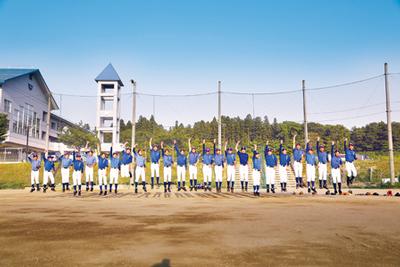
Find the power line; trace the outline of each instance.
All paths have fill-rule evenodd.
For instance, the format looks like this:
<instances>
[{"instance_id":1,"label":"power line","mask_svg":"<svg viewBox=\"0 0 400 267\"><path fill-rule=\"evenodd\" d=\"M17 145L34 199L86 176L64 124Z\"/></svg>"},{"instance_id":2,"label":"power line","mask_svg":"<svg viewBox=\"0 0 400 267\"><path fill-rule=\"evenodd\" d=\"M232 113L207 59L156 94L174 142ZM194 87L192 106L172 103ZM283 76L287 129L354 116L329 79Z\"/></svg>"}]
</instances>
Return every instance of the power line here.
<instances>
[{"instance_id":1,"label":"power line","mask_svg":"<svg viewBox=\"0 0 400 267\"><path fill-rule=\"evenodd\" d=\"M313 91L329 89L334 88L341 87L345 86L350 85L361 83L371 80L379 78L384 76L385 75L382 74L378 75L367 78L360 80L353 81L344 83L327 86L319 87L310 88L306 88L307 91Z\"/></svg>"},{"instance_id":2,"label":"power line","mask_svg":"<svg viewBox=\"0 0 400 267\"><path fill-rule=\"evenodd\" d=\"M323 114L327 114L338 113L351 111L360 110L372 107L379 106L385 104L385 102L380 102L382 103L370 104L372 105L361 106L353 108L345 109L341 110L329 111L323 112L307 113L312 115Z\"/></svg>"},{"instance_id":3,"label":"power line","mask_svg":"<svg viewBox=\"0 0 400 267\"><path fill-rule=\"evenodd\" d=\"M383 111L379 112L372 113L356 116L350 117L346 117L334 119L320 120L316 122L324 122L337 121L348 120L360 118L367 117L380 114L384 114L386 112L381 112Z\"/></svg>"},{"instance_id":4,"label":"power line","mask_svg":"<svg viewBox=\"0 0 400 267\"><path fill-rule=\"evenodd\" d=\"M196 94L158 94L142 93L138 92L135 94L144 96L159 97L191 97L204 96L217 94L217 92L198 93Z\"/></svg>"},{"instance_id":5,"label":"power line","mask_svg":"<svg viewBox=\"0 0 400 267\"><path fill-rule=\"evenodd\" d=\"M273 95L290 94L299 92L303 91L301 89L297 89L295 90L278 91L272 92L244 92L226 91L222 91L223 94L242 95L248 95L252 96L261 95Z\"/></svg>"}]
</instances>

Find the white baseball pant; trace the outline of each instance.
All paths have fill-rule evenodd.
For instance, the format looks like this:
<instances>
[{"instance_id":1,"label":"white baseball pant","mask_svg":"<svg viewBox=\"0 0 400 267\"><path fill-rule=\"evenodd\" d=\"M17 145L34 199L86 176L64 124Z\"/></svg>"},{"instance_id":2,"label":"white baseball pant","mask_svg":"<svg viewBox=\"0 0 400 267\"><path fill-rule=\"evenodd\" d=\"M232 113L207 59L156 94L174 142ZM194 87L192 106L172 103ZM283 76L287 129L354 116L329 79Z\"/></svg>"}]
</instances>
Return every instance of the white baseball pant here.
<instances>
[{"instance_id":1,"label":"white baseball pant","mask_svg":"<svg viewBox=\"0 0 400 267\"><path fill-rule=\"evenodd\" d=\"M39 170L36 171L32 170L31 173L31 184L39 184Z\"/></svg>"},{"instance_id":2,"label":"white baseball pant","mask_svg":"<svg viewBox=\"0 0 400 267\"><path fill-rule=\"evenodd\" d=\"M121 164L121 177L130 177L129 173L130 169L130 164Z\"/></svg>"},{"instance_id":3,"label":"white baseball pant","mask_svg":"<svg viewBox=\"0 0 400 267\"><path fill-rule=\"evenodd\" d=\"M93 180L94 176L93 167L86 166L85 170L85 174L86 182L93 182L94 178Z\"/></svg>"},{"instance_id":4,"label":"white baseball pant","mask_svg":"<svg viewBox=\"0 0 400 267\"><path fill-rule=\"evenodd\" d=\"M287 167L285 166L279 165L279 169L280 183L287 183L288 177L287 171Z\"/></svg>"},{"instance_id":5,"label":"white baseball pant","mask_svg":"<svg viewBox=\"0 0 400 267\"><path fill-rule=\"evenodd\" d=\"M211 182L212 182L212 170L210 165L203 165L203 175L204 183Z\"/></svg>"},{"instance_id":6,"label":"white baseball pant","mask_svg":"<svg viewBox=\"0 0 400 267\"><path fill-rule=\"evenodd\" d=\"M73 180L73 184L74 186L79 185L81 185L81 181L82 173L81 171L75 171L74 169L72 176Z\"/></svg>"},{"instance_id":7,"label":"white baseball pant","mask_svg":"<svg viewBox=\"0 0 400 267\"><path fill-rule=\"evenodd\" d=\"M104 184L105 185L107 185L107 180L106 169L98 169L98 182L100 186Z\"/></svg>"},{"instance_id":8,"label":"white baseball pant","mask_svg":"<svg viewBox=\"0 0 400 267\"><path fill-rule=\"evenodd\" d=\"M197 166L195 165L189 165L189 179L192 180L197 180Z\"/></svg>"},{"instance_id":9,"label":"white baseball pant","mask_svg":"<svg viewBox=\"0 0 400 267\"><path fill-rule=\"evenodd\" d=\"M146 181L145 176L145 167L143 167L137 166L135 172L135 181L136 183L139 182L139 177L141 177L141 181L144 182Z\"/></svg>"},{"instance_id":10,"label":"white baseball pant","mask_svg":"<svg viewBox=\"0 0 400 267\"><path fill-rule=\"evenodd\" d=\"M235 180L235 165L228 165L227 168L227 181L230 182L234 182Z\"/></svg>"},{"instance_id":11,"label":"white baseball pant","mask_svg":"<svg viewBox=\"0 0 400 267\"><path fill-rule=\"evenodd\" d=\"M185 166L177 166L177 181L180 182L185 182L186 176L186 170Z\"/></svg>"},{"instance_id":12,"label":"white baseball pant","mask_svg":"<svg viewBox=\"0 0 400 267\"><path fill-rule=\"evenodd\" d=\"M240 177L240 181L243 181L248 182L248 165L240 165L239 170Z\"/></svg>"},{"instance_id":13,"label":"white baseball pant","mask_svg":"<svg viewBox=\"0 0 400 267\"><path fill-rule=\"evenodd\" d=\"M302 177L303 166L301 162L294 161L296 162L294 162L294 167L295 177Z\"/></svg>"},{"instance_id":14,"label":"white baseball pant","mask_svg":"<svg viewBox=\"0 0 400 267\"><path fill-rule=\"evenodd\" d=\"M315 165L307 164L306 163L306 168L307 182L315 181L316 174L315 173Z\"/></svg>"},{"instance_id":15,"label":"white baseball pant","mask_svg":"<svg viewBox=\"0 0 400 267\"><path fill-rule=\"evenodd\" d=\"M167 167L164 167L164 182L171 182L172 180L172 170L171 166Z\"/></svg>"},{"instance_id":16,"label":"white baseball pant","mask_svg":"<svg viewBox=\"0 0 400 267\"><path fill-rule=\"evenodd\" d=\"M110 175L109 184L118 184L119 174L119 169L117 168L111 168L110 171Z\"/></svg>"},{"instance_id":17,"label":"white baseball pant","mask_svg":"<svg viewBox=\"0 0 400 267\"><path fill-rule=\"evenodd\" d=\"M61 170L62 183L69 183L70 169L71 168L66 168L62 167Z\"/></svg>"},{"instance_id":18,"label":"white baseball pant","mask_svg":"<svg viewBox=\"0 0 400 267\"><path fill-rule=\"evenodd\" d=\"M323 180L326 181L327 179L327 164L321 163L319 163L318 166L319 180Z\"/></svg>"},{"instance_id":19,"label":"white baseball pant","mask_svg":"<svg viewBox=\"0 0 400 267\"><path fill-rule=\"evenodd\" d=\"M275 169L272 167L270 167L266 166L266 185L274 185L275 183Z\"/></svg>"},{"instance_id":20,"label":"white baseball pant","mask_svg":"<svg viewBox=\"0 0 400 267\"><path fill-rule=\"evenodd\" d=\"M333 168L332 167L331 172L333 183L341 183L341 177L340 168L335 169Z\"/></svg>"},{"instance_id":21,"label":"white baseball pant","mask_svg":"<svg viewBox=\"0 0 400 267\"><path fill-rule=\"evenodd\" d=\"M252 172L253 180L253 186L260 186L260 182L261 176L260 171L259 171L255 169L254 168Z\"/></svg>"},{"instance_id":22,"label":"white baseball pant","mask_svg":"<svg viewBox=\"0 0 400 267\"><path fill-rule=\"evenodd\" d=\"M54 184L54 176L52 172L50 170L50 172L45 170L43 174L43 184L47 184L49 179L50 181L51 182L49 183Z\"/></svg>"},{"instance_id":23,"label":"white baseball pant","mask_svg":"<svg viewBox=\"0 0 400 267\"><path fill-rule=\"evenodd\" d=\"M159 163L151 163L151 177L159 177Z\"/></svg>"},{"instance_id":24,"label":"white baseball pant","mask_svg":"<svg viewBox=\"0 0 400 267\"><path fill-rule=\"evenodd\" d=\"M218 182L222 182L223 172L223 167L222 165L220 166L215 165L214 169L215 173L215 181Z\"/></svg>"},{"instance_id":25,"label":"white baseball pant","mask_svg":"<svg viewBox=\"0 0 400 267\"><path fill-rule=\"evenodd\" d=\"M346 162L345 164L348 178L349 177L353 176L356 177L357 175L357 171L355 167L354 162Z\"/></svg>"}]
</instances>

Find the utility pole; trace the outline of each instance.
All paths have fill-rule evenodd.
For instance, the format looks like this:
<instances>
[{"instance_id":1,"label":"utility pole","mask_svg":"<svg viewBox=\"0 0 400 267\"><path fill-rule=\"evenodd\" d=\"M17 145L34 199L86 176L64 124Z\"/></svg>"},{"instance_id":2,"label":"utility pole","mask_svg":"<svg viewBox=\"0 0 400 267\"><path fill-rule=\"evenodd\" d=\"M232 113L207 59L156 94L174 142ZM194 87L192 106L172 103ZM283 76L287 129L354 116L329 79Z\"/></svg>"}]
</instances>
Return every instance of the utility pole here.
<instances>
[{"instance_id":1,"label":"utility pole","mask_svg":"<svg viewBox=\"0 0 400 267\"><path fill-rule=\"evenodd\" d=\"M387 122L388 142L389 155L389 159L390 175L391 183L394 184L395 182L395 174L394 163L393 146L392 127L390 98L390 94L388 78L388 65L386 62L384 65L385 89L386 95L386 104Z\"/></svg>"},{"instance_id":2,"label":"utility pole","mask_svg":"<svg viewBox=\"0 0 400 267\"><path fill-rule=\"evenodd\" d=\"M133 89L132 100L132 122L131 120L132 128L131 142L131 146L132 148L135 144L136 120L136 81L135 81L132 79L131 81Z\"/></svg>"},{"instance_id":3,"label":"utility pole","mask_svg":"<svg viewBox=\"0 0 400 267\"><path fill-rule=\"evenodd\" d=\"M218 81L218 147L221 148L222 148L222 132L221 109L221 81Z\"/></svg>"},{"instance_id":4,"label":"utility pole","mask_svg":"<svg viewBox=\"0 0 400 267\"><path fill-rule=\"evenodd\" d=\"M46 150L49 151L49 142L50 126L50 121L51 105L51 97L49 94L48 100L48 104L47 117L46 134L46 143L45 141Z\"/></svg>"},{"instance_id":5,"label":"utility pole","mask_svg":"<svg viewBox=\"0 0 400 267\"><path fill-rule=\"evenodd\" d=\"M305 80L302 80L302 84L303 102L303 108L304 126L304 131L305 145L307 144L308 138L308 134L307 117L306 100L305 82Z\"/></svg>"}]
</instances>

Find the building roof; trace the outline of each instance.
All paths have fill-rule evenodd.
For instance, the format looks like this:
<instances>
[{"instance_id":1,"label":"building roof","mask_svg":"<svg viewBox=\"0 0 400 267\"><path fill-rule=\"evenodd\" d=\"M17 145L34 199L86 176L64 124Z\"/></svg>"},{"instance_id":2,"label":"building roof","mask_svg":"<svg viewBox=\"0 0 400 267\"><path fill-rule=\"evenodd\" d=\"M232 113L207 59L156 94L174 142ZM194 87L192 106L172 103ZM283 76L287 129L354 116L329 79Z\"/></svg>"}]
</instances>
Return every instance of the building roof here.
<instances>
[{"instance_id":1,"label":"building roof","mask_svg":"<svg viewBox=\"0 0 400 267\"><path fill-rule=\"evenodd\" d=\"M44 79L39 70L40 69L34 69L14 68L0 68L0 86L4 84L6 82L10 80L18 78L23 76L32 74L36 77L38 82L46 95L49 95L51 99L51 108L52 110L56 110L59 108L53 96Z\"/></svg>"},{"instance_id":2,"label":"building roof","mask_svg":"<svg viewBox=\"0 0 400 267\"><path fill-rule=\"evenodd\" d=\"M121 87L123 84L118 74L110 62L105 68L95 79L96 82L101 81L117 81Z\"/></svg>"},{"instance_id":3,"label":"building roof","mask_svg":"<svg viewBox=\"0 0 400 267\"><path fill-rule=\"evenodd\" d=\"M40 70L36 69L24 69L6 68L0 68L0 85L4 84L7 80L9 80L22 76L35 73L36 72Z\"/></svg>"}]
</instances>

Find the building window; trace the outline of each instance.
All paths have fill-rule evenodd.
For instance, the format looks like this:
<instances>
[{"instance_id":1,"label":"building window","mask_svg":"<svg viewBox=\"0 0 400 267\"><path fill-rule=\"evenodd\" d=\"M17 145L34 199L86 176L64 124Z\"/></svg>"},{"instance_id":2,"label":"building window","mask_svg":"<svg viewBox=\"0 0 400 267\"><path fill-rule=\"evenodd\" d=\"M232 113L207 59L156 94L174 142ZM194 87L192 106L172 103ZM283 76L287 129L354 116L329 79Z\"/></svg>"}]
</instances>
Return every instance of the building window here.
<instances>
[{"instance_id":1,"label":"building window","mask_svg":"<svg viewBox=\"0 0 400 267\"><path fill-rule=\"evenodd\" d=\"M57 126L56 122L52 121L54 122L51 122L51 129L53 130L57 130Z\"/></svg>"},{"instance_id":2,"label":"building window","mask_svg":"<svg viewBox=\"0 0 400 267\"><path fill-rule=\"evenodd\" d=\"M14 110L12 117L13 122L12 123L12 130L13 132L18 134L25 135L29 134L29 136L35 138L39 138L39 132L40 120L41 119L37 118L37 113L33 111L33 106L29 104L25 104L25 106L19 106L19 108Z\"/></svg>"},{"instance_id":3,"label":"building window","mask_svg":"<svg viewBox=\"0 0 400 267\"><path fill-rule=\"evenodd\" d=\"M47 112L45 111L43 111L42 121L45 122L47 121Z\"/></svg>"},{"instance_id":4,"label":"building window","mask_svg":"<svg viewBox=\"0 0 400 267\"><path fill-rule=\"evenodd\" d=\"M6 99L4 99L4 112L10 113L12 112L12 108L11 101L10 101Z\"/></svg>"}]
</instances>

